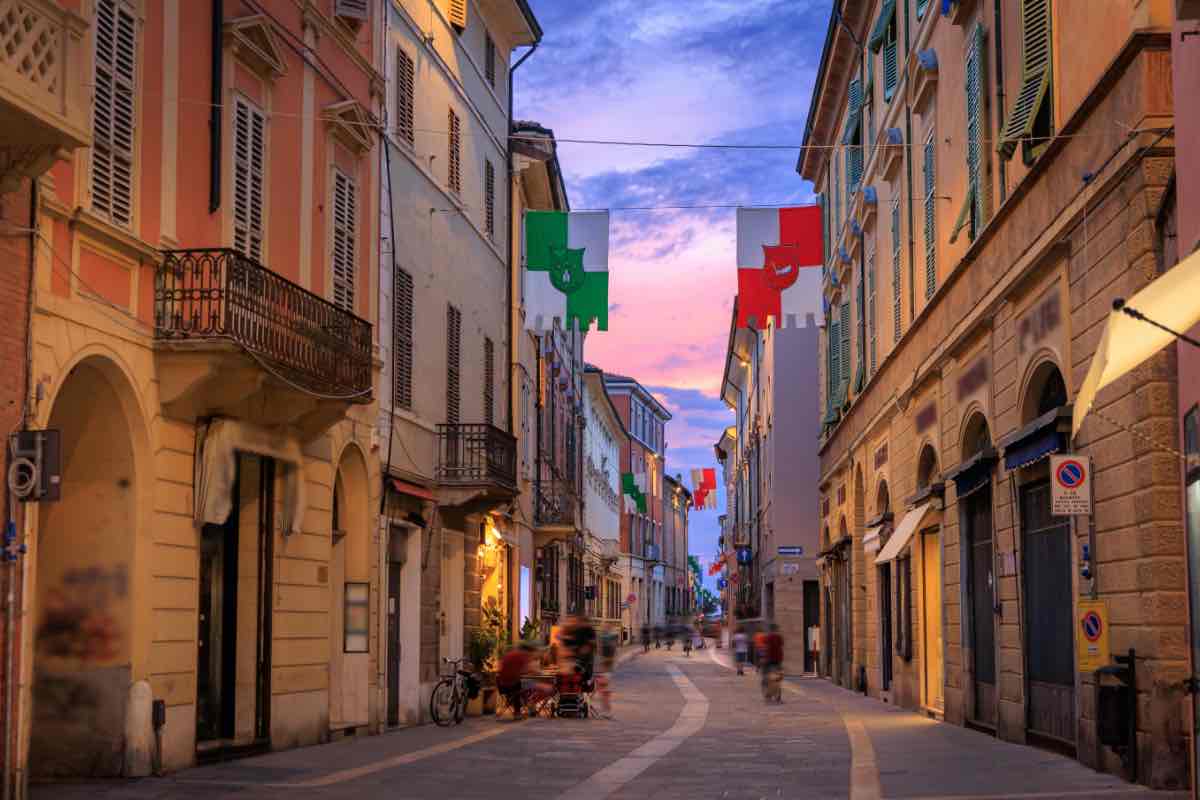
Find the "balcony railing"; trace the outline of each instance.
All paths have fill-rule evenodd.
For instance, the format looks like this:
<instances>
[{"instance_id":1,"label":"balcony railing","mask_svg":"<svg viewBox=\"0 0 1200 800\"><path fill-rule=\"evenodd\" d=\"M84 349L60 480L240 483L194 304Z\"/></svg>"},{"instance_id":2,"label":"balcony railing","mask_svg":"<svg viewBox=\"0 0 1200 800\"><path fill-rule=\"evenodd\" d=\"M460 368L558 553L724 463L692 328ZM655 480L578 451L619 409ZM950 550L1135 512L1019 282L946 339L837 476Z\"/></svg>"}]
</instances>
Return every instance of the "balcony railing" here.
<instances>
[{"instance_id":1,"label":"balcony railing","mask_svg":"<svg viewBox=\"0 0 1200 800\"><path fill-rule=\"evenodd\" d=\"M155 331L157 339L171 341L233 341L288 381L314 393L360 402L370 402L372 385L372 325L282 277L232 249L213 249L168 251L157 273L155 292Z\"/></svg>"},{"instance_id":2,"label":"balcony railing","mask_svg":"<svg viewBox=\"0 0 1200 800\"><path fill-rule=\"evenodd\" d=\"M569 483L561 480L549 479L537 484L534 495L535 501L534 513L536 525L573 525L577 522L576 511L578 504L578 496Z\"/></svg>"},{"instance_id":3,"label":"balcony railing","mask_svg":"<svg viewBox=\"0 0 1200 800\"><path fill-rule=\"evenodd\" d=\"M512 491L516 491L516 438L500 429L490 424L439 424L438 428L439 450L437 480L444 484L483 486L489 485Z\"/></svg>"}]
</instances>

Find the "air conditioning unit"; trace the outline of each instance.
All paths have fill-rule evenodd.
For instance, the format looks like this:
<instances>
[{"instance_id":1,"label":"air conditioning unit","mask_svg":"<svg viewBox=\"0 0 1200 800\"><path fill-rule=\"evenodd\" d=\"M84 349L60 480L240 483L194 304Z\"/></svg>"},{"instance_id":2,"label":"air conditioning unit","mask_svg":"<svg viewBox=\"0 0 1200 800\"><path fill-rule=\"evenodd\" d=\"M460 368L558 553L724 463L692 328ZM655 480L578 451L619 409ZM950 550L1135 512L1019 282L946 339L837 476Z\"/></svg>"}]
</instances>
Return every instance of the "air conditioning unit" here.
<instances>
[{"instance_id":1,"label":"air conditioning unit","mask_svg":"<svg viewBox=\"0 0 1200 800\"><path fill-rule=\"evenodd\" d=\"M8 477L8 488L20 502L51 502L60 500L61 476L60 432L56 430L27 431L12 433L9 441L10 451Z\"/></svg>"}]
</instances>

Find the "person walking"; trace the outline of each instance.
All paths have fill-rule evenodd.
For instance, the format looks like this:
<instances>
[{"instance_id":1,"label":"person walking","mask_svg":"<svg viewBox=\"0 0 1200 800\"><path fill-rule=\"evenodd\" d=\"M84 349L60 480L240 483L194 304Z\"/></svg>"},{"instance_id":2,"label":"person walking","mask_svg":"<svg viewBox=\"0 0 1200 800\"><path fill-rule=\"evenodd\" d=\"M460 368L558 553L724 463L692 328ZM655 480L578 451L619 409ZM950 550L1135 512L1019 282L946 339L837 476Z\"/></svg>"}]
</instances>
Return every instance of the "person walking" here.
<instances>
[{"instance_id":1,"label":"person walking","mask_svg":"<svg viewBox=\"0 0 1200 800\"><path fill-rule=\"evenodd\" d=\"M774 699L778 704L782 702L781 686L782 682L783 640L777 624L771 624L769 632L764 634L761 671L764 700Z\"/></svg>"},{"instance_id":2,"label":"person walking","mask_svg":"<svg viewBox=\"0 0 1200 800\"><path fill-rule=\"evenodd\" d=\"M684 655L689 657L693 648L693 641L689 631L686 630L686 627L681 625L681 632L682 648Z\"/></svg>"},{"instance_id":3,"label":"person walking","mask_svg":"<svg viewBox=\"0 0 1200 800\"><path fill-rule=\"evenodd\" d=\"M648 653L650 649L651 637L651 630L648 624L643 624L641 628L641 637L644 653Z\"/></svg>"},{"instance_id":4,"label":"person walking","mask_svg":"<svg viewBox=\"0 0 1200 800\"><path fill-rule=\"evenodd\" d=\"M753 636L753 660L756 670L762 672L762 664L764 655L766 632L760 629L755 632Z\"/></svg>"},{"instance_id":5,"label":"person walking","mask_svg":"<svg viewBox=\"0 0 1200 800\"><path fill-rule=\"evenodd\" d=\"M748 641L744 628L739 626L736 631L733 638L733 642L738 675L744 675L744 665L747 657Z\"/></svg>"},{"instance_id":6,"label":"person walking","mask_svg":"<svg viewBox=\"0 0 1200 800\"><path fill-rule=\"evenodd\" d=\"M618 645L618 636L611 628L604 628L599 637L599 650L598 671L596 675L596 688L600 699L601 715L607 719L612 719L612 705L611 674L615 671Z\"/></svg>"}]
</instances>

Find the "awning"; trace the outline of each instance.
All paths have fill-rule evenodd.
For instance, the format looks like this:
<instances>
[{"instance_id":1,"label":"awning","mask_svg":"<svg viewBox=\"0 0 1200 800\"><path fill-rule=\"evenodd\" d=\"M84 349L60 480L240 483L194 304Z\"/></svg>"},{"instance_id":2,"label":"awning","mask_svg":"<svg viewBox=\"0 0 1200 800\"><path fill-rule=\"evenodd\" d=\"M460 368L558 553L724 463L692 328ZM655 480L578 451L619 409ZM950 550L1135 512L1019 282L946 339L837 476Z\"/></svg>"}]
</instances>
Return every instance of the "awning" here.
<instances>
[{"instance_id":1,"label":"awning","mask_svg":"<svg viewBox=\"0 0 1200 800\"><path fill-rule=\"evenodd\" d=\"M1006 470L1013 470L1030 465L1052 454L1066 450L1068 443L1065 427L1066 419L1071 416L1070 406L1063 406L1045 413L1017 431L999 439L1004 449L1004 465Z\"/></svg>"},{"instance_id":2,"label":"awning","mask_svg":"<svg viewBox=\"0 0 1200 800\"><path fill-rule=\"evenodd\" d=\"M415 484L398 479L392 478L390 482L392 486L398 493L430 501L436 501L436 497L430 490Z\"/></svg>"},{"instance_id":3,"label":"awning","mask_svg":"<svg viewBox=\"0 0 1200 800\"><path fill-rule=\"evenodd\" d=\"M932 503L926 503L907 513L875 561L876 564L883 564L894 560L905 548L932 506Z\"/></svg>"},{"instance_id":4,"label":"awning","mask_svg":"<svg viewBox=\"0 0 1200 800\"><path fill-rule=\"evenodd\" d=\"M982 488L990 483L992 468L997 458L994 448L987 447L962 463L954 469L948 472L947 477L955 482L957 497L961 499Z\"/></svg>"},{"instance_id":5,"label":"awning","mask_svg":"<svg viewBox=\"0 0 1200 800\"><path fill-rule=\"evenodd\" d=\"M880 533L882 526L869 528L864 532L863 543L864 553L876 553L880 548Z\"/></svg>"},{"instance_id":6,"label":"awning","mask_svg":"<svg viewBox=\"0 0 1200 800\"><path fill-rule=\"evenodd\" d=\"M1176 339L1172 334L1114 307L1109 315L1105 328L1075 402L1071 438L1077 434L1099 391L1126 374ZM1200 321L1200 265L1200 251L1189 256L1125 301L1124 307L1176 332L1186 332Z\"/></svg>"},{"instance_id":7,"label":"awning","mask_svg":"<svg viewBox=\"0 0 1200 800\"><path fill-rule=\"evenodd\" d=\"M307 504L303 471L304 459L298 439L284 432L262 428L243 421L216 417L207 425L198 444L200 452L194 463L194 514L196 523L223 525L229 517L235 504L233 494L237 471L237 456L239 452L250 453L275 459L281 468L283 484L281 529L287 534L298 532L303 524Z\"/></svg>"}]
</instances>

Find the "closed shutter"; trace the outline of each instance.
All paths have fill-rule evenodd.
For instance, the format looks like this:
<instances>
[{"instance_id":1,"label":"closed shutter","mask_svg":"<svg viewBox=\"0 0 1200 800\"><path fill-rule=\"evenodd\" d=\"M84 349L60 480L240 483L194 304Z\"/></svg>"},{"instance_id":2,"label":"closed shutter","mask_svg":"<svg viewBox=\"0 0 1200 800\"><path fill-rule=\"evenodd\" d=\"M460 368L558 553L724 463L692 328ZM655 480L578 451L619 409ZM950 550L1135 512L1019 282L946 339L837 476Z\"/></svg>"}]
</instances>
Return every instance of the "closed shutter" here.
<instances>
[{"instance_id":1,"label":"closed shutter","mask_svg":"<svg viewBox=\"0 0 1200 800\"><path fill-rule=\"evenodd\" d=\"M925 12L928 6L929 0L917 0L916 7L917 18L922 19Z\"/></svg>"},{"instance_id":2,"label":"closed shutter","mask_svg":"<svg viewBox=\"0 0 1200 800\"><path fill-rule=\"evenodd\" d=\"M485 44L484 67L486 79L490 87L495 88L496 84L496 46L490 32L485 32Z\"/></svg>"},{"instance_id":3,"label":"closed shutter","mask_svg":"<svg viewBox=\"0 0 1200 800\"><path fill-rule=\"evenodd\" d=\"M935 140L934 133L931 129L924 146L923 166L924 176L924 228L925 250L925 294L927 299L931 298L936 290L936 250L935 227L936 207Z\"/></svg>"},{"instance_id":4,"label":"closed shutter","mask_svg":"<svg viewBox=\"0 0 1200 800\"><path fill-rule=\"evenodd\" d=\"M241 98L235 100L234 127L234 174L233 183L234 205L234 248L245 255L261 263L264 226L265 118L263 113Z\"/></svg>"},{"instance_id":5,"label":"closed shutter","mask_svg":"<svg viewBox=\"0 0 1200 800\"><path fill-rule=\"evenodd\" d=\"M890 102L894 95L898 84L898 68L897 43L893 28L890 40L884 44L882 55L884 79L884 100Z\"/></svg>"},{"instance_id":6,"label":"closed shutter","mask_svg":"<svg viewBox=\"0 0 1200 800\"><path fill-rule=\"evenodd\" d=\"M819 194L816 198L818 206L821 210L822 219L823 247L822 276L827 270L829 256L830 238L828 232L827 203L825 194Z\"/></svg>"},{"instance_id":7,"label":"closed shutter","mask_svg":"<svg viewBox=\"0 0 1200 800\"><path fill-rule=\"evenodd\" d=\"M136 18L128 5L120 0L97 0L96 9L95 40L96 46L91 191L92 210L116 225L128 228L132 223L134 147L135 126Z\"/></svg>"},{"instance_id":8,"label":"closed shutter","mask_svg":"<svg viewBox=\"0 0 1200 800\"><path fill-rule=\"evenodd\" d=\"M485 159L484 168L484 188L485 224L485 230L489 238L494 238L495 232L495 170L490 160Z\"/></svg>"},{"instance_id":9,"label":"closed shutter","mask_svg":"<svg viewBox=\"0 0 1200 800\"><path fill-rule=\"evenodd\" d=\"M990 187L987 152L983 145L983 134L986 129L984 85L986 80L984 69L984 33L981 25L977 25L973 33L966 61L967 152L968 184L971 207L969 213L969 237L972 242L986 223L990 213Z\"/></svg>"},{"instance_id":10,"label":"closed shutter","mask_svg":"<svg viewBox=\"0 0 1200 800\"><path fill-rule=\"evenodd\" d=\"M461 31L467 27L468 11L468 0L449 0L447 12L449 22L461 32Z\"/></svg>"},{"instance_id":11,"label":"closed shutter","mask_svg":"<svg viewBox=\"0 0 1200 800\"><path fill-rule=\"evenodd\" d=\"M865 336L866 332L865 293L865 276L861 276L856 286L856 298L854 330L856 362L855 369L854 390L856 394L862 391L865 382L866 350Z\"/></svg>"},{"instance_id":12,"label":"closed shutter","mask_svg":"<svg viewBox=\"0 0 1200 800\"><path fill-rule=\"evenodd\" d=\"M1017 142L1030 136L1036 119L1043 103L1049 102L1051 75L1051 27L1050 0L1021 0L1022 49L1022 73L1021 84L1003 129L998 150L1005 159L1011 158Z\"/></svg>"},{"instance_id":13,"label":"closed shutter","mask_svg":"<svg viewBox=\"0 0 1200 800\"><path fill-rule=\"evenodd\" d=\"M841 334L840 365L840 378L843 383L849 383L850 377L850 303L847 301L842 303L840 316Z\"/></svg>"},{"instance_id":14,"label":"closed shutter","mask_svg":"<svg viewBox=\"0 0 1200 800\"><path fill-rule=\"evenodd\" d=\"M893 197L891 205L891 221L890 230L892 250L893 336L895 342L899 342L902 332L901 305L901 229L899 196L898 191Z\"/></svg>"},{"instance_id":15,"label":"closed shutter","mask_svg":"<svg viewBox=\"0 0 1200 800\"><path fill-rule=\"evenodd\" d=\"M370 0L335 0L335 7L334 11L335 15L343 18L366 22L369 18L369 10Z\"/></svg>"},{"instance_id":16,"label":"closed shutter","mask_svg":"<svg viewBox=\"0 0 1200 800\"><path fill-rule=\"evenodd\" d=\"M455 193L461 193L461 122L459 116L451 108L448 113L448 188Z\"/></svg>"},{"instance_id":17,"label":"closed shutter","mask_svg":"<svg viewBox=\"0 0 1200 800\"><path fill-rule=\"evenodd\" d=\"M484 415L485 422L489 425L495 424L495 402L494 384L495 380L494 347L493 341L485 336L483 349L484 369L484 380L483 393Z\"/></svg>"},{"instance_id":18,"label":"closed shutter","mask_svg":"<svg viewBox=\"0 0 1200 800\"><path fill-rule=\"evenodd\" d=\"M394 401L399 407L412 409L413 340L414 326L414 282L410 273L396 265L394 270L393 291L393 318L395 349L393 363Z\"/></svg>"},{"instance_id":19,"label":"closed shutter","mask_svg":"<svg viewBox=\"0 0 1200 800\"><path fill-rule=\"evenodd\" d=\"M446 337L447 346L446 379L446 424L456 425L460 422L461 402L461 312L452 305L448 305Z\"/></svg>"},{"instance_id":20,"label":"closed shutter","mask_svg":"<svg viewBox=\"0 0 1200 800\"><path fill-rule=\"evenodd\" d=\"M830 401L830 408L837 409L837 403L836 398L840 390L841 375L840 358L841 348L840 344L841 338L841 323L835 320L829 327L828 347L830 367L829 377Z\"/></svg>"},{"instance_id":21,"label":"closed shutter","mask_svg":"<svg viewBox=\"0 0 1200 800\"><path fill-rule=\"evenodd\" d=\"M402 48L398 48L396 74L397 96L396 127L399 138L411 145L414 144L414 114L415 68L414 61Z\"/></svg>"},{"instance_id":22,"label":"closed shutter","mask_svg":"<svg viewBox=\"0 0 1200 800\"><path fill-rule=\"evenodd\" d=\"M332 261L333 283L333 301L336 306L353 313L355 307L356 247L356 187L354 181L339 170L334 169L333 210L333 242Z\"/></svg>"},{"instance_id":23,"label":"closed shutter","mask_svg":"<svg viewBox=\"0 0 1200 800\"><path fill-rule=\"evenodd\" d=\"M863 162L862 141L862 89L859 79L853 79L850 84L848 94L847 125L843 139L846 149L845 155L847 191L847 209L851 205L854 193L858 190L861 179Z\"/></svg>"},{"instance_id":24,"label":"closed shutter","mask_svg":"<svg viewBox=\"0 0 1200 800\"><path fill-rule=\"evenodd\" d=\"M866 253L865 259L866 267L867 295L867 316L869 360L869 376L874 374L877 369L877 346L876 305L875 244L873 234L864 245Z\"/></svg>"}]
</instances>

